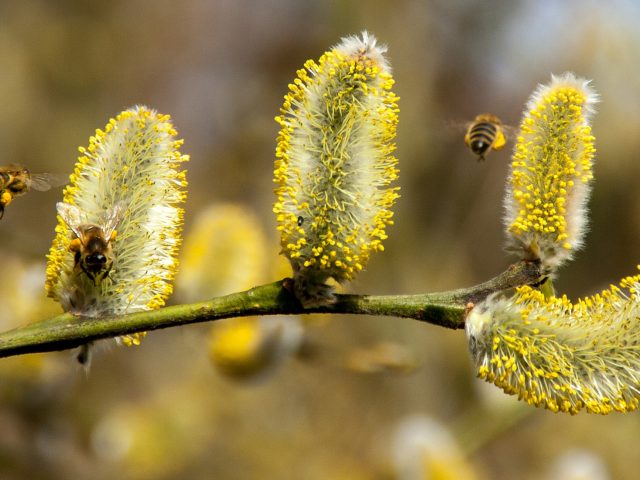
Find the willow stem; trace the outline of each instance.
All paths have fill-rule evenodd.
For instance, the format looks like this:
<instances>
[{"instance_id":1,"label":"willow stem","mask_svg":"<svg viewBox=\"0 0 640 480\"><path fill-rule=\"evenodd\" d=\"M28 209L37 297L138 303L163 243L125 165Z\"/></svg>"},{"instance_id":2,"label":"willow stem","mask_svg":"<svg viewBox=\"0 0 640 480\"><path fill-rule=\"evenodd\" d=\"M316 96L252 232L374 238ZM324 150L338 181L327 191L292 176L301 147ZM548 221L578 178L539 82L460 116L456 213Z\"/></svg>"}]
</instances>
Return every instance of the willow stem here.
<instances>
[{"instance_id":1,"label":"willow stem","mask_svg":"<svg viewBox=\"0 0 640 480\"><path fill-rule=\"evenodd\" d=\"M472 303L477 303L492 293L503 291L522 285L535 283L541 277L539 264L531 262L520 262L511 266L504 272L487 282L468 288L439 293L379 296L365 295L336 295L337 301L332 305L304 309L292 293L292 279L286 279L256 287L246 291L215 298L204 302L166 307L157 310L97 318L79 317L66 313L47 320L11 330L0 334L0 357L31 353L63 350L78 347L94 340L183 325L235 317L263 315L290 315L319 313L377 315L411 318L447 328L456 329L464 328L465 310Z\"/></svg>"}]
</instances>

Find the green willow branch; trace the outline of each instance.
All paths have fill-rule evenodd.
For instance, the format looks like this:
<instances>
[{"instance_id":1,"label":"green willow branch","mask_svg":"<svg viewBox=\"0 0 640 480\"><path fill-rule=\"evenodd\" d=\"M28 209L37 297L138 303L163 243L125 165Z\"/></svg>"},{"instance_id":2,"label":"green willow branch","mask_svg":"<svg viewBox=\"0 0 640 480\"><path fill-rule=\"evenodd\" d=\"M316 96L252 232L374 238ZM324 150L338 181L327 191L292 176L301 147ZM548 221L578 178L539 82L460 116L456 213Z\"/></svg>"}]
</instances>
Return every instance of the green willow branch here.
<instances>
[{"instance_id":1,"label":"green willow branch","mask_svg":"<svg viewBox=\"0 0 640 480\"><path fill-rule=\"evenodd\" d=\"M199 303L180 305L126 315L95 318L78 317L70 314L63 314L53 318L9 331L0 334L0 358L22 354L62 350L77 347L94 340L189 324L235 317L262 315L283 315L317 313L376 315L410 318L452 329L464 328L465 310L469 303L477 303L492 293L506 290L522 285L535 283L541 276L539 264L532 262L521 262L511 266L503 273L488 281L473 287L446 292L425 294L376 296L366 295L337 295L336 304L314 308L303 308L292 292L292 279L286 279Z\"/></svg>"}]
</instances>

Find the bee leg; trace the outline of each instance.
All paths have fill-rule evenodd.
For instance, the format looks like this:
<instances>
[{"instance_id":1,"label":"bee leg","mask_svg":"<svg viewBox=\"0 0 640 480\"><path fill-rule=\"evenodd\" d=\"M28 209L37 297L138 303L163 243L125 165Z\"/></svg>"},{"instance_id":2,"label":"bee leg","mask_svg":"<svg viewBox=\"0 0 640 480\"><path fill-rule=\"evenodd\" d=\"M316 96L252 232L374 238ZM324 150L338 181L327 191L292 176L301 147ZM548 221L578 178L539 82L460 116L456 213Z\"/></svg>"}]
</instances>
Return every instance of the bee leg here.
<instances>
[{"instance_id":1,"label":"bee leg","mask_svg":"<svg viewBox=\"0 0 640 480\"><path fill-rule=\"evenodd\" d=\"M111 270L109 270L105 272L102 277L103 279L107 278L111 278L110 276Z\"/></svg>"},{"instance_id":2,"label":"bee leg","mask_svg":"<svg viewBox=\"0 0 640 480\"><path fill-rule=\"evenodd\" d=\"M81 272L83 272L88 278L94 282L94 286L98 286L98 280L94 274L92 272L85 268L84 264L80 261L78 263L80 264ZM77 256L79 257L80 255L78 252Z\"/></svg>"},{"instance_id":3,"label":"bee leg","mask_svg":"<svg viewBox=\"0 0 640 480\"><path fill-rule=\"evenodd\" d=\"M76 270L76 274L78 275L84 272L84 268L81 263L81 254L80 250L75 248L74 242L79 239L75 239L77 240L73 240L69 246L69 250L75 252L74 257L74 270ZM79 272L77 267L80 265L80 269Z\"/></svg>"},{"instance_id":4,"label":"bee leg","mask_svg":"<svg viewBox=\"0 0 640 480\"><path fill-rule=\"evenodd\" d=\"M0 219L2 219L4 215L5 207L10 204L12 199L12 195L8 192L5 190L1 190L0 193Z\"/></svg>"},{"instance_id":5,"label":"bee leg","mask_svg":"<svg viewBox=\"0 0 640 480\"><path fill-rule=\"evenodd\" d=\"M1 204L3 208L10 204L13 198L12 194L6 190L2 190L0 193L0 204Z\"/></svg>"},{"instance_id":6,"label":"bee leg","mask_svg":"<svg viewBox=\"0 0 640 480\"><path fill-rule=\"evenodd\" d=\"M76 358L79 363L85 367L88 368L90 364L91 358L91 347L92 343L90 342L81 346Z\"/></svg>"},{"instance_id":7,"label":"bee leg","mask_svg":"<svg viewBox=\"0 0 640 480\"><path fill-rule=\"evenodd\" d=\"M75 253L75 255L74 259L76 264L78 263L80 256L81 244L82 246L80 239L78 238L74 238L70 243L68 247L68 250Z\"/></svg>"}]
</instances>

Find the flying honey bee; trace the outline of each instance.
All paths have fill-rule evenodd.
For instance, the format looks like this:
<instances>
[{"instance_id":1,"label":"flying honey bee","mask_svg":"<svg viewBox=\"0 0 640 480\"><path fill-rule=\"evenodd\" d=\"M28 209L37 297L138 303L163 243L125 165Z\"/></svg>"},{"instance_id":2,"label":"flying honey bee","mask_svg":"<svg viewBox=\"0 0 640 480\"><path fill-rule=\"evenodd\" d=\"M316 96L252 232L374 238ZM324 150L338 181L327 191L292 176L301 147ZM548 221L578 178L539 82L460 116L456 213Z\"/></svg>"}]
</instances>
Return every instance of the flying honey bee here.
<instances>
[{"instance_id":1,"label":"flying honey bee","mask_svg":"<svg viewBox=\"0 0 640 480\"><path fill-rule=\"evenodd\" d=\"M59 214L75 235L69 246L69 250L74 253L74 268L78 268L88 276L96 285L108 275L113 265L114 258L112 248L112 243L116 237L116 228L123 216L125 209L123 203L118 203L104 213L98 224L88 222L84 213L78 207L59 201L56 206Z\"/></svg>"},{"instance_id":2,"label":"flying honey bee","mask_svg":"<svg viewBox=\"0 0 640 480\"><path fill-rule=\"evenodd\" d=\"M507 127L503 124L499 118L491 114L480 114L469 124L464 139L466 145L472 152L478 156L478 161L484 160L489 151L502 149L506 145L507 139Z\"/></svg>"},{"instance_id":3,"label":"flying honey bee","mask_svg":"<svg viewBox=\"0 0 640 480\"><path fill-rule=\"evenodd\" d=\"M53 187L60 186L68 182L68 176L63 174L37 173L32 173L27 169L18 165L10 165L6 167L0 167L0 219L3 217L6 206L10 204L15 197L23 195L32 189L40 191L46 191Z\"/></svg>"}]
</instances>

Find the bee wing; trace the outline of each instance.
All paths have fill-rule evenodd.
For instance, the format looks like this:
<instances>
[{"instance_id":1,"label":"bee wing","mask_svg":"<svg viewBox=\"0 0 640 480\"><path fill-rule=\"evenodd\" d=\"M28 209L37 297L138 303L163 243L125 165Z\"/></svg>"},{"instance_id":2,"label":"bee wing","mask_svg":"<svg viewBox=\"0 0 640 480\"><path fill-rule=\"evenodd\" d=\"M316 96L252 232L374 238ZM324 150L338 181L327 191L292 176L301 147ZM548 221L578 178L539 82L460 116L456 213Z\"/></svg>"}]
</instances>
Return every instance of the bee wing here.
<instances>
[{"instance_id":1,"label":"bee wing","mask_svg":"<svg viewBox=\"0 0 640 480\"><path fill-rule=\"evenodd\" d=\"M513 125L507 124L503 124L502 127L504 131L504 133L508 140L515 138L517 136L519 129L519 127Z\"/></svg>"},{"instance_id":2,"label":"bee wing","mask_svg":"<svg viewBox=\"0 0 640 480\"><path fill-rule=\"evenodd\" d=\"M447 119L442 122L446 131L457 132L464 131L468 130L471 126L477 123L478 117L490 116L490 114L483 114L476 116L475 120L469 120ZM500 126L509 133L513 133L518 129L510 124L506 124L496 117L491 115L498 120Z\"/></svg>"},{"instance_id":3,"label":"bee wing","mask_svg":"<svg viewBox=\"0 0 640 480\"><path fill-rule=\"evenodd\" d=\"M113 232L122 219L126 210L126 206L124 202L117 202L113 207L107 209L101 222L101 227L104 233L105 238L108 239L110 238Z\"/></svg>"},{"instance_id":4,"label":"bee wing","mask_svg":"<svg viewBox=\"0 0 640 480\"><path fill-rule=\"evenodd\" d=\"M24 167L18 164L11 163L11 164L4 166L0 167L0 171L8 172L16 174L21 171L24 170Z\"/></svg>"},{"instance_id":5,"label":"bee wing","mask_svg":"<svg viewBox=\"0 0 640 480\"><path fill-rule=\"evenodd\" d=\"M447 139L456 138L463 138L464 143L468 145L469 137L468 139L470 127L473 125L473 121L463 121L452 119L442 120L442 124L441 128L443 132Z\"/></svg>"},{"instance_id":6,"label":"bee wing","mask_svg":"<svg viewBox=\"0 0 640 480\"><path fill-rule=\"evenodd\" d=\"M467 121L463 121L451 119L446 119L441 122L442 128L449 135L459 134L461 132L466 132L470 126L474 122Z\"/></svg>"},{"instance_id":7,"label":"bee wing","mask_svg":"<svg viewBox=\"0 0 640 480\"><path fill-rule=\"evenodd\" d=\"M56 204L57 212L78 238L82 239L83 235L81 229L79 228L82 224L86 224L86 215L76 206L63 202L59 202Z\"/></svg>"},{"instance_id":8,"label":"bee wing","mask_svg":"<svg viewBox=\"0 0 640 480\"><path fill-rule=\"evenodd\" d=\"M32 188L38 191L46 191L54 187L61 186L69 182L69 176L65 174L39 173L31 174L28 183L29 188Z\"/></svg>"}]
</instances>

